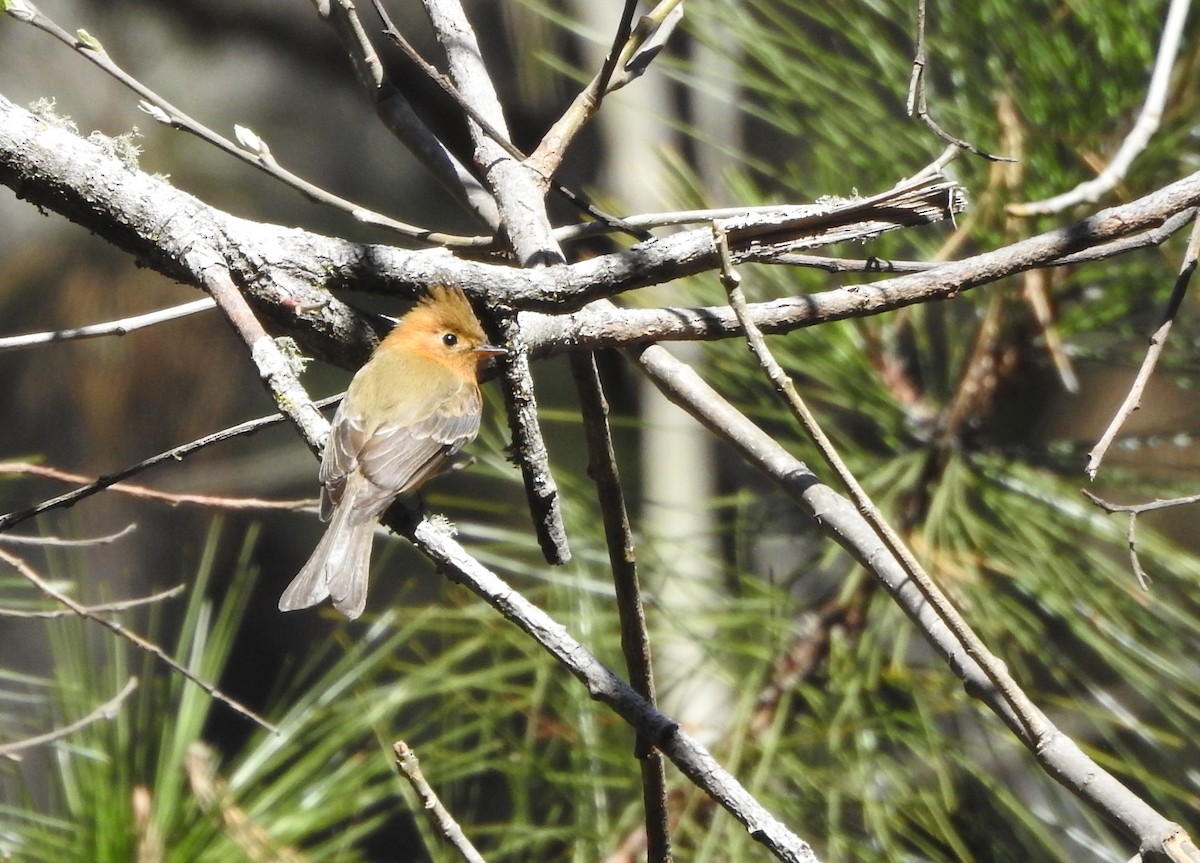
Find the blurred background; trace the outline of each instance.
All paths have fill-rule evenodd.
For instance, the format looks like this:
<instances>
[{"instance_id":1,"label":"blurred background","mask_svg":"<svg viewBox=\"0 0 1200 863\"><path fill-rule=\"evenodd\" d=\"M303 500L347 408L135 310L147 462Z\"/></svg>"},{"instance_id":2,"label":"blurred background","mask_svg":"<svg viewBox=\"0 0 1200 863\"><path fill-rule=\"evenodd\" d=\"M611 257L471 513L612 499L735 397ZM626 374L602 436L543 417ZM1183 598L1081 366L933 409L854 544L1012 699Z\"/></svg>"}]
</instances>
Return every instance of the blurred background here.
<instances>
[{"instance_id":1,"label":"blurred background","mask_svg":"<svg viewBox=\"0 0 1200 863\"><path fill-rule=\"evenodd\" d=\"M445 581L399 539L379 544L367 617L348 625L326 609L280 615L274 603L321 534L314 512L173 507L109 492L22 524L13 532L76 539L137 530L105 546L16 553L90 603L187 584L183 598L121 618L286 731L269 735L88 624L0 618L0 711L12 740L79 717L137 672L144 683L119 719L0 767L0 860L210 859L421 860L445 857L392 773L389 743L404 736L490 860L636 856L640 809L631 735L479 602ZM984 288L952 302L798 332L771 341L854 469L970 619L1068 734L1193 831L1198 786L1194 516L1185 508L1143 518L1140 547L1154 590L1139 590L1125 550L1124 525L1081 498L1084 456L1124 395L1179 268L1183 236L1157 249ZM998 723L982 714L851 561L819 539L797 510L640 381L615 355L599 355L635 521L665 705L826 860L1127 859L1133 851L1035 769ZM612 97L569 155L558 178L616 214L877 193L934 159L944 145L903 112L915 38L915 5L691 0L683 26L645 77ZM1004 205L1053 195L1095 175L1129 130L1143 100L1167 4L996 2L929 10L930 107L943 127L1018 164L959 158L950 171L970 191L971 211L956 225L903 232L829 254L906 259L967 256L1050 228L1090 210L1016 220ZM343 196L407 222L458 233L479 230L378 123L333 35L308 2L46 0L38 5L68 31L86 28L128 72L219 133L251 127L287 168ZM96 477L273 409L237 337L214 311L126 335L0 352L0 464L27 461ZM615 667L624 667L575 398L564 358L535 368L545 433L564 498L575 561L554 570L537 555L494 383L473 469L429 488L425 503L458 523L464 543ZM0 22L0 94L22 106L47 99L85 135L139 133L140 167L237 216L371 242L394 242L137 111L137 98L46 35L7 17ZM114 320L198 298L56 215L41 212L0 191L0 337ZM620 3L467 3L518 145L528 151L604 59ZM1188 300L1146 399L1093 490L1126 502L1195 491L1196 306ZM177 493L290 500L316 497L316 460L283 424L138 475L134 482ZM1197 53L1194 21L1186 32L1161 130L1107 203L1133 199L1196 169ZM740 342L672 348L803 458L818 464ZM672 776L680 853L697 860L757 855L739 827ZM455 110L377 39L390 70L453 149L470 151ZM745 270L751 300L825 290L867 278L800 268ZM642 290L627 303L701 305L724 302L714 277ZM62 481L0 473L0 512L19 510L67 489ZM399 28L435 63L441 58L418 4L387 4ZM341 390L351 372L313 364L303 379L316 398ZM0 606L46 607L27 583L0 572ZM349 294L362 307L397 314L403 303ZM229 828L231 812L250 819L252 838ZM576 218L554 202L557 223Z\"/></svg>"}]
</instances>

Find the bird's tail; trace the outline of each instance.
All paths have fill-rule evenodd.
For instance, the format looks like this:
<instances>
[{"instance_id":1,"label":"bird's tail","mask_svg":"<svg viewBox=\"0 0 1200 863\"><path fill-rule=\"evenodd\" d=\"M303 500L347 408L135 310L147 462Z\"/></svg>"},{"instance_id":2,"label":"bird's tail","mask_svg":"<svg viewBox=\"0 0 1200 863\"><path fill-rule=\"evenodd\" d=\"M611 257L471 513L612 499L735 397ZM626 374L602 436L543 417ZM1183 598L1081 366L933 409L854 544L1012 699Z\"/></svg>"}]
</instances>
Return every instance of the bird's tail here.
<instances>
[{"instance_id":1,"label":"bird's tail","mask_svg":"<svg viewBox=\"0 0 1200 863\"><path fill-rule=\"evenodd\" d=\"M318 604L327 597L332 597L334 607L350 619L359 617L365 607L375 518L358 523L351 521L351 506L337 506L334 511L328 528L308 561L284 592L279 601L279 610L288 611L305 608Z\"/></svg>"}]
</instances>

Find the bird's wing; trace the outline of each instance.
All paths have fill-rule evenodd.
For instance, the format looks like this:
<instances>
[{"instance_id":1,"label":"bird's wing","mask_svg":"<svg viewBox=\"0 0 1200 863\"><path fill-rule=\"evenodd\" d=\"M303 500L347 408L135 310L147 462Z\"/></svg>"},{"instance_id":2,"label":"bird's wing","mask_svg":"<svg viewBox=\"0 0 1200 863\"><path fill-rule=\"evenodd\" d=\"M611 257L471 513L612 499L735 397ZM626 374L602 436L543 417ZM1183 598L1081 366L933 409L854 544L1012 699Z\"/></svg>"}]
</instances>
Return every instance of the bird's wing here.
<instances>
[{"instance_id":1,"label":"bird's wing","mask_svg":"<svg viewBox=\"0 0 1200 863\"><path fill-rule=\"evenodd\" d=\"M385 491L388 499L418 486L438 473L444 462L478 433L482 403L478 388L473 383L465 382L460 388L423 417L415 420L412 416L390 417L379 425L359 452L359 469L372 484Z\"/></svg>"},{"instance_id":2,"label":"bird's wing","mask_svg":"<svg viewBox=\"0 0 1200 863\"><path fill-rule=\"evenodd\" d=\"M349 494L352 499L344 502L352 509L352 524L376 518L397 495L416 487L438 473L446 460L477 434L483 401L475 382L455 380L449 392L441 386L406 391L395 386L394 380L426 376L443 369L427 367L423 358L388 358L386 391L380 391L384 375L361 375L356 378L335 416L323 456L321 470L323 519ZM371 421L363 414L362 404L372 404L382 417ZM368 482L355 483L350 491L346 479L357 469Z\"/></svg>"},{"instance_id":3,"label":"bird's wing","mask_svg":"<svg viewBox=\"0 0 1200 863\"><path fill-rule=\"evenodd\" d=\"M358 456L368 436L368 430L362 416L347 408L349 401L348 397L340 404L331 424L331 430L324 447L319 476L322 488L320 516L323 521L329 521L333 509L341 500L346 491L346 479L357 466Z\"/></svg>"}]
</instances>

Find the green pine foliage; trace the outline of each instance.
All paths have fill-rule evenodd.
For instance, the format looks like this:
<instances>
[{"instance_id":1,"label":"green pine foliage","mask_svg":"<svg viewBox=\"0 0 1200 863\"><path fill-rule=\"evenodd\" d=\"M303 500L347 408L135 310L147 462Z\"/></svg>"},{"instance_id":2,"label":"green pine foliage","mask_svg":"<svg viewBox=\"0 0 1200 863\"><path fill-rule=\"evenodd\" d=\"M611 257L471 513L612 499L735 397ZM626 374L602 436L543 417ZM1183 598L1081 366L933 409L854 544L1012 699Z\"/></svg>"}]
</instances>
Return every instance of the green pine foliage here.
<instances>
[{"instance_id":1,"label":"green pine foliage","mask_svg":"<svg viewBox=\"0 0 1200 863\"><path fill-rule=\"evenodd\" d=\"M23 703L49 704L58 725L83 715L136 675L141 685L120 711L49 747L48 801L29 791L0 808L0 858L21 861L455 860L392 765L392 742L407 740L445 804L489 861L601 859L641 825L641 794L631 732L525 638L461 588L404 588L391 609L333 629L321 648L281 670L263 713L280 731L256 730L225 751L206 745L206 728L222 705L115 636L74 618L50 622L54 679L0 676L0 720L13 740L29 732ZM1124 522L1097 510L1080 495L1083 440L1045 438L1037 422L1046 405L1063 399L1016 283L991 286L948 302L771 337L771 345L853 470L982 637L1065 732L1159 808L1192 829L1199 716L1197 558L1150 523L1138 532L1140 557L1155 580L1148 594L1138 587L1128 560ZM1042 772L999 721L977 704L870 579L755 477L730 466L716 507L722 516L728 599L703 620L671 621L670 597L648 594L651 621L704 634L706 672L730 684L734 704L714 753L772 812L813 844L822 860L980 861L1127 859L1133 849ZM1011 98L1024 131L1020 186L1005 187L994 164L963 157L951 168L972 194L960 255L995 247L1057 222L1011 223L1003 204L1057 193L1094 174L1088 159L1113 152L1141 104L1164 4L989 2L929 7L930 108L941 125L987 150L1003 153L1002 98ZM916 171L943 148L903 107L911 65L915 3L741 2L688 2L688 35L739 56L741 100L732 106L750 130L746 152L730 154L729 189L747 204L873 193ZM508 523L495 500L452 501L470 549L566 626L614 668L623 668L600 522L582 461L554 449L575 561L548 574L523 521ZM1057 326L1081 372L1135 362L1177 268L1179 243L1065 271L1052 287ZM214 527L177 622L156 611L142 629L203 680L220 681L243 638L256 537ZM704 376L822 475L828 475L739 339L708 347ZM763 860L765 851L731 818L669 770L677 856L696 861ZM1002 343L1016 358L997 396L947 433L947 421L988 316L1001 322ZM1164 127L1117 195L1139 194L1187 171L1195 87L1170 106ZM743 271L751 300L829 289L868 278L766 267ZM829 254L930 259L954 228L902 232ZM1144 499L1193 479L1177 471L1155 474L1123 455L1103 492ZM497 425L485 427L478 473L512 483ZM217 598L209 592L218 547L231 542L242 548L231 588ZM821 645L818 661L793 678L780 671L781 658L805 638ZM682 205L705 205L705 183L677 161ZM687 283L688 303L723 302L715 277ZM646 569L669 566L672 552L639 536ZM1171 351L1173 382L1192 386L1195 373L1183 350ZM87 552L59 554L55 576L77 576ZM380 850L372 839L400 824L412 841ZM666 67L685 86L697 77L678 53ZM883 369L903 374L912 387L907 401ZM574 410L546 413L573 434ZM837 612L823 639L815 635L823 615Z\"/></svg>"},{"instance_id":2,"label":"green pine foliage","mask_svg":"<svg viewBox=\"0 0 1200 863\"><path fill-rule=\"evenodd\" d=\"M1128 557L1125 521L1098 510L1081 495L1083 455L1095 438L1046 438L1040 422L1048 407L1067 398L1053 377L1047 352L1014 279L944 303L772 337L770 343L850 465L969 621L1065 732L1163 811L1193 828L1194 776L1182 766L1195 761L1196 648L1195 555L1143 521L1137 534L1140 560L1155 576L1150 593L1140 590ZM1020 860L1122 855L1125 842L1040 772L999 721L980 710L883 595L872 594L862 628L833 643L822 671L797 689L762 746L783 789L776 809L806 837L820 837L824 859ZM962 156L950 169L970 191L966 241L954 256L997 247L1068 220L1070 215L1018 224L1004 215L1003 204L1056 194L1095 174L1090 158L1112 155L1140 106L1161 27L1164 4L929 4L929 107L941 125L990 152L1004 153L1005 132L996 107L1007 98L1016 106L1022 133L1020 186L1006 187L995 178L1004 167ZM762 201L875 192L912 173L942 148L918 121L903 117L915 22L915 4L808 4L761 0L735 16L720 2L689 7L694 35L743 56L739 111L768 133L750 135L739 192L759 188ZM1081 376L1138 363L1178 269L1182 237L1163 247L1057 273L1052 292L1057 328ZM826 471L740 343L713 345L707 376L824 476ZM1162 130L1112 201L1144 193L1193 169L1181 144L1194 95L1186 87L1169 107ZM1000 322L1000 347L1017 357L1000 392L948 435L946 427L988 316ZM1195 490L1185 451L1175 457L1184 470L1163 471L1119 451L1111 457L1102 494L1127 501ZM751 300L817 291L880 278L763 268L742 270ZM949 231L923 228L828 254L928 259ZM1193 387L1192 322L1181 320L1164 374L1172 386ZM833 551L815 563L841 570L846 597L863 588L856 566ZM753 546L763 522L748 517L740 543ZM885 367L907 376L906 400L882 372ZM815 561L798 558L794 577L801 584ZM1185 409L1159 420L1187 423L1196 413ZM827 598L809 592L799 606L818 608Z\"/></svg>"}]
</instances>

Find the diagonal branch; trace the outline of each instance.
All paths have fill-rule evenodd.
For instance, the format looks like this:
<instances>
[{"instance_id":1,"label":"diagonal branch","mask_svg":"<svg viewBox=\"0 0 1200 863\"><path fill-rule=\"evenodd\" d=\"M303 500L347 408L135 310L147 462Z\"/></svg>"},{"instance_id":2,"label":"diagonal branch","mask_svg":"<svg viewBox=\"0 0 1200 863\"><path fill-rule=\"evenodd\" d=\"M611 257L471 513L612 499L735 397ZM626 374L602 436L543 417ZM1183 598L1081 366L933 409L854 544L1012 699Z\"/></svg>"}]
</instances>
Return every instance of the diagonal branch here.
<instances>
[{"instance_id":1,"label":"diagonal branch","mask_svg":"<svg viewBox=\"0 0 1200 863\"><path fill-rule=\"evenodd\" d=\"M0 560L10 566L45 595L69 609L78 616L98 624L139 649L149 654L197 686L215 700L226 705L239 714L272 733L278 733L278 729L261 716L225 694L215 686L203 680L174 659L160 646L139 635L118 622L96 614L93 610L60 591L40 575L22 559L0 548Z\"/></svg>"},{"instance_id":2,"label":"diagonal branch","mask_svg":"<svg viewBox=\"0 0 1200 863\"><path fill-rule=\"evenodd\" d=\"M301 384L293 367L283 355L275 341L268 335L233 281L227 268L213 250L194 248L185 256L186 264L196 273L219 307L246 344L252 361L277 406L291 419L314 451L321 451L330 425Z\"/></svg>"},{"instance_id":3,"label":"diagonal branch","mask_svg":"<svg viewBox=\"0 0 1200 863\"><path fill-rule=\"evenodd\" d=\"M1167 855L1181 843L1196 852L1183 829L1160 814L1093 760L1030 703L1027 717L1017 714L978 661L973 649L962 641L852 503L823 484L812 471L726 401L691 369L658 346L628 351L628 355L664 394L738 451L746 461L764 474L811 516L819 530L851 554L886 589L951 668L963 680L968 692L981 700L1010 728L1049 774L1138 843L1140 852ZM1200 859L1199 855L1171 859ZM1011 691L1020 692L1014 681Z\"/></svg>"},{"instance_id":4,"label":"diagonal branch","mask_svg":"<svg viewBox=\"0 0 1200 863\"><path fill-rule=\"evenodd\" d=\"M314 0L319 16L332 26L351 62L360 85L370 99L381 121L426 167L440 184L452 194L465 208L493 230L499 226L499 216L495 201L474 175L449 151L418 115L406 96L385 74L382 63L365 31L354 4L345 0Z\"/></svg>"},{"instance_id":5,"label":"diagonal branch","mask_svg":"<svg viewBox=\"0 0 1200 863\"><path fill-rule=\"evenodd\" d=\"M71 491L42 502L34 506L0 516L0 533L21 522L53 509L70 507L81 500L159 464L177 462L205 448L239 436L250 434L263 428L282 422L289 417L282 413L276 413L229 427L186 444L175 447L87 483ZM0 464L0 473L11 472L24 472L25 468L18 464ZM341 394L315 402L317 408L323 408L341 399ZM122 489L128 493L137 494L133 488Z\"/></svg>"},{"instance_id":6,"label":"diagonal branch","mask_svg":"<svg viewBox=\"0 0 1200 863\"><path fill-rule=\"evenodd\" d=\"M137 677L131 677L116 695L76 721L47 733L5 744L0 744L0 758L14 758L21 751L65 738L87 726L104 719L111 719L131 693L136 689L138 682Z\"/></svg>"},{"instance_id":7,"label":"diagonal branch","mask_svg":"<svg viewBox=\"0 0 1200 863\"><path fill-rule=\"evenodd\" d=\"M1041 723L1041 715L1008 674L1002 662L989 651L934 582L849 469L797 391L791 378L773 356L762 333L748 316L746 301L740 285L740 277L729 267L723 267L721 277L733 309L744 329L750 349L789 409L839 480L858 511L919 590L968 655L976 662L1022 726L1021 736L1034 740L1047 735L1047 730Z\"/></svg>"},{"instance_id":8,"label":"diagonal branch","mask_svg":"<svg viewBox=\"0 0 1200 863\"><path fill-rule=\"evenodd\" d=\"M466 863L487 863L465 834L461 827L442 803L422 772L415 752L403 741L397 741L393 746L396 765L420 800L422 806L433 825L441 835L458 853Z\"/></svg>"},{"instance_id":9,"label":"diagonal branch","mask_svg":"<svg viewBox=\"0 0 1200 863\"><path fill-rule=\"evenodd\" d=\"M637 4L635 0L627 0L609 52L601 69L545 134L528 161L544 176L553 176L557 171L570 145L578 134L597 113L605 96L641 75L683 17L683 0L663 0L641 19L636 29L631 29L632 19Z\"/></svg>"},{"instance_id":10,"label":"diagonal branch","mask_svg":"<svg viewBox=\"0 0 1200 863\"><path fill-rule=\"evenodd\" d=\"M568 633L566 629L475 559L452 536L443 525L426 516L395 506L389 513L391 526L411 541L451 579L464 585L531 637L586 687L592 698L608 706L655 745L680 771L721 805L746 828L749 834L782 861L817 861L812 849L759 803L699 742L682 730L674 720L659 711Z\"/></svg>"},{"instance_id":11,"label":"diagonal branch","mask_svg":"<svg viewBox=\"0 0 1200 863\"><path fill-rule=\"evenodd\" d=\"M282 167L273 157L265 143L252 134L245 138L246 146L241 146L194 119L121 68L106 51L99 40L82 30L73 35L44 14L29 0L16 0L6 9L12 17L30 24L68 46L142 98L141 109L154 120L175 129L186 131L218 149L260 170L294 188L310 200L332 207L348 214L358 220L430 245L478 245L477 241L431 231L404 223L345 200L307 181Z\"/></svg>"},{"instance_id":12,"label":"diagonal branch","mask_svg":"<svg viewBox=\"0 0 1200 863\"><path fill-rule=\"evenodd\" d=\"M475 162L500 209L501 226L521 267L545 266L562 263L564 259L553 238L551 225L543 204L539 184L540 178L505 146L510 136L499 99L483 59L479 43L460 3L455 0L425 0L425 6L436 35L446 53L450 77L463 106L469 106L468 125L475 148Z\"/></svg>"},{"instance_id":13,"label":"diagonal branch","mask_svg":"<svg viewBox=\"0 0 1200 863\"><path fill-rule=\"evenodd\" d=\"M1102 461L1116 436L1130 415L1139 408L1142 395L1164 349L1175 318L1185 297L1200 256L1200 220L1193 224L1192 233L1171 295L1165 309L1159 326L1150 338L1148 350L1125 398L1089 456L1085 471L1089 479L1094 479Z\"/></svg>"},{"instance_id":14,"label":"diagonal branch","mask_svg":"<svg viewBox=\"0 0 1200 863\"><path fill-rule=\"evenodd\" d=\"M1147 146L1160 124L1168 93L1171 73L1176 61L1191 0L1171 0L1145 100L1133 127L1112 159L1096 177L1080 184L1070 191L1045 200L1010 204L1007 209L1013 216L1030 216L1056 213L1078 204L1094 202L1113 190L1124 177L1134 161Z\"/></svg>"},{"instance_id":15,"label":"diagonal branch","mask_svg":"<svg viewBox=\"0 0 1200 863\"><path fill-rule=\"evenodd\" d=\"M537 175L540 183L548 186L574 206L594 219L607 230L624 232L638 239L646 239L651 236L648 232L634 227L622 220L600 210L582 195L554 180L551 172L542 169L536 161L529 159L512 143L502 118L498 124L493 124L496 113L484 111L461 93L454 82L421 56L394 24L380 0L372 0L376 11L384 23L385 33L422 72L459 106L470 122L491 142L517 161L531 168Z\"/></svg>"}]
</instances>

